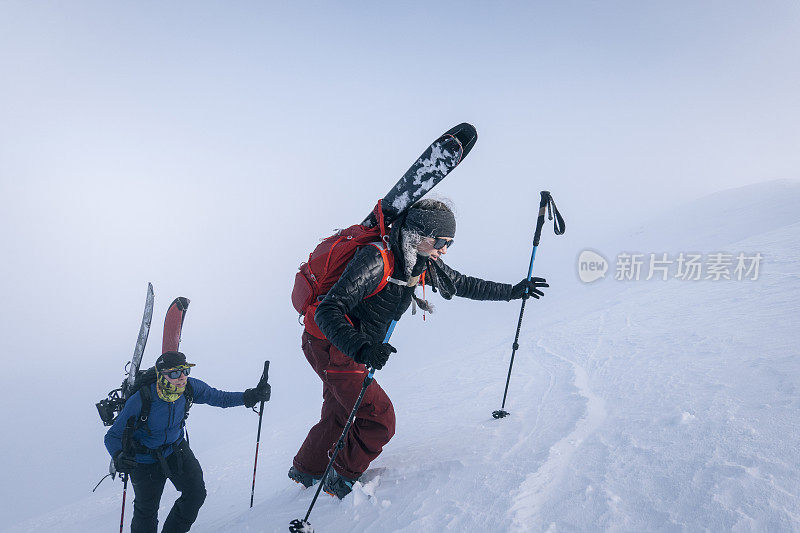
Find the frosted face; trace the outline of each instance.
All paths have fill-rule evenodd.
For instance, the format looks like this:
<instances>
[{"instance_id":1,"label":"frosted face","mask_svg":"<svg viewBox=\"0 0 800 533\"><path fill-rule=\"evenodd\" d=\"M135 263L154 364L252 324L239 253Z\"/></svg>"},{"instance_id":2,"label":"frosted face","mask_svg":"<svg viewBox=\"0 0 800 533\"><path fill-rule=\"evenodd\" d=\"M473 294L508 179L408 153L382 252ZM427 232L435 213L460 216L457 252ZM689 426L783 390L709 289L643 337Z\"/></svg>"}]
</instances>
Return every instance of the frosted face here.
<instances>
[{"instance_id":1,"label":"frosted face","mask_svg":"<svg viewBox=\"0 0 800 533\"><path fill-rule=\"evenodd\" d=\"M433 246L435 239L430 237L424 237L418 246L418 253L421 255L426 255L430 256L434 260L438 259L440 255L446 254L448 246L446 244L443 248L435 249ZM449 241L453 239L448 238L444 238Z\"/></svg>"}]
</instances>

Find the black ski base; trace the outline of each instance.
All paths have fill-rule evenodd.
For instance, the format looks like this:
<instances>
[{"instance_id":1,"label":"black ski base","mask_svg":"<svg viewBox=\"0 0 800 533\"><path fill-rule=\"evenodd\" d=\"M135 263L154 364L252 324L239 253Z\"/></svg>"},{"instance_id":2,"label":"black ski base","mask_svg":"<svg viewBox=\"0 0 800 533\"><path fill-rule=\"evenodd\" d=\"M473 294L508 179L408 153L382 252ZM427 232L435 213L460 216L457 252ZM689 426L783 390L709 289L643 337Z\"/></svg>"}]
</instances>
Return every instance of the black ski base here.
<instances>
[{"instance_id":1,"label":"black ski base","mask_svg":"<svg viewBox=\"0 0 800 533\"><path fill-rule=\"evenodd\" d=\"M502 410L496 410L492 412L492 414L493 418L498 419L503 418L510 415L510 413L506 411L501 409Z\"/></svg>"}]
</instances>

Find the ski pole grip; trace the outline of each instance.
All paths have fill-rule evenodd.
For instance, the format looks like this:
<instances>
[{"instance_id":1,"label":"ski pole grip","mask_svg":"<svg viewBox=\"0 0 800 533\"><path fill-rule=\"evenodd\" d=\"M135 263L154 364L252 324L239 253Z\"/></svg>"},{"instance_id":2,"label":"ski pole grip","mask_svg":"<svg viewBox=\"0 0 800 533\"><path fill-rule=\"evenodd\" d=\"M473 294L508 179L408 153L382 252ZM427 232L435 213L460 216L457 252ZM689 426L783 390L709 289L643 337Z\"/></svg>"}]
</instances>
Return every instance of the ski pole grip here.
<instances>
[{"instance_id":1,"label":"ski pole grip","mask_svg":"<svg viewBox=\"0 0 800 533\"><path fill-rule=\"evenodd\" d=\"M544 225L547 206L550 201L550 191L541 191L540 194L541 195L536 227L533 242L534 247L538 246L540 239L543 226Z\"/></svg>"},{"instance_id":2,"label":"ski pole grip","mask_svg":"<svg viewBox=\"0 0 800 533\"><path fill-rule=\"evenodd\" d=\"M271 361L267 360L264 363L264 368L261 379L261 382L266 383L268 383L268 375L270 362Z\"/></svg>"}]
</instances>

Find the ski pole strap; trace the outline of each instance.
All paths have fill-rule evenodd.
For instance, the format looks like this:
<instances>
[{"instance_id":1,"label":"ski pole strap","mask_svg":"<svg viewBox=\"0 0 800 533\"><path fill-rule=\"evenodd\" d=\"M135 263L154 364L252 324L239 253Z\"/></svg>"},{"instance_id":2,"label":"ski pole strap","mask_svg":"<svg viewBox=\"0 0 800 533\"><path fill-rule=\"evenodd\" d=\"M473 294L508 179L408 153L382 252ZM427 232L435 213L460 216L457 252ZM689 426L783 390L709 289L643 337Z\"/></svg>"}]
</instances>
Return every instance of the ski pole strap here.
<instances>
[{"instance_id":1,"label":"ski pole strap","mask_svg":"<svg viewBox=\"0 0 800 533\"><path fill-rule=\"evenodd\" d=\"M545 219L545 214L547 214L549 220L553 220L555 215L554 228L555 235L562 235L565 231L565 223L563 218L558 210L554 201L549 191L541 191L539 210L533 244L534 247L538 246L540 240L541 234Z\"/></svg>"},{"instance_id":2,"label":"ski pole strap","mask_svg":"<svg viewBox=\"0 0 800 533\"><path fill-rule=\"evenodd\" d=\"M554 216L555 214L554 229L554 233L557 235L561 235L565 233L565 222L563 218L557 208L552 196L550 195L548 205L548 220L554 220Z\"/></svg>"}]
</instances>

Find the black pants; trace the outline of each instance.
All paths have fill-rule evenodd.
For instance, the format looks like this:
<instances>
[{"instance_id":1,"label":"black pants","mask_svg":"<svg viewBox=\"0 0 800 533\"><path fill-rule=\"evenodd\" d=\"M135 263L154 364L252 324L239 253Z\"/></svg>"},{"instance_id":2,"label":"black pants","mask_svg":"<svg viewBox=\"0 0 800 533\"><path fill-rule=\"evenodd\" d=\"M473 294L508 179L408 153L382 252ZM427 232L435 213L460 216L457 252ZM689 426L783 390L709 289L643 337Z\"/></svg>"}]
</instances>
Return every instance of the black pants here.
<instances>
[{"instance_id":1,"label":"black pants","mask_svg":"<svg viewBox=\"0 0 800 533\"><path fill-rule=\"evenodd\" d=\"M183 533L188 531L196 519L200 508L205 501L206 493L201 466L186 442L182 441L171 455L166 458L170 471L170 480L181 495L175 502L164 524L163 533ZM131 526L131 533L156 533L158 524L158 512L160 501L167 478L159 464L140 464L130 476L135 495L133 506L134 510Z\"/></svg>"}]
</instances>

